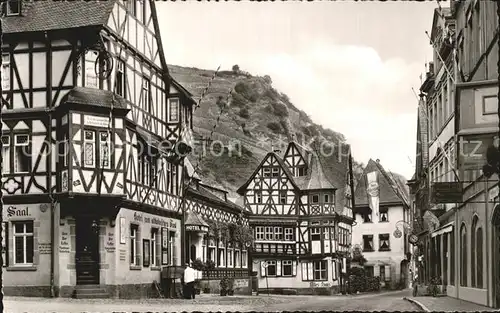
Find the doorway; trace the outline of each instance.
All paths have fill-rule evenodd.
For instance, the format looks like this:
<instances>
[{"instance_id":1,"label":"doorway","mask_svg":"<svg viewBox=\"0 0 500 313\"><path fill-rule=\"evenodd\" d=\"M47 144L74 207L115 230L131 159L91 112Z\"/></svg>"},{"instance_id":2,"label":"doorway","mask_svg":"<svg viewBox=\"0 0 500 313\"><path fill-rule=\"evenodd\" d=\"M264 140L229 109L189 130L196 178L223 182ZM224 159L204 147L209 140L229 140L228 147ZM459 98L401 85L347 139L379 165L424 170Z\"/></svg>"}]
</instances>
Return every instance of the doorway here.
<instances>
[{"instance_id":1,"label":"doorway","mask_svg":"<svg viewBox=\"0 0 500 313\"><path fill-rule=\"evenodd\" d=\"M76 272L76 281L77 285L99 284L99 230L98 219L84 216L86 217L78 217L76 220L76 236L75 240L76 244L75 262Z\"/></svg>"}]
</instances>

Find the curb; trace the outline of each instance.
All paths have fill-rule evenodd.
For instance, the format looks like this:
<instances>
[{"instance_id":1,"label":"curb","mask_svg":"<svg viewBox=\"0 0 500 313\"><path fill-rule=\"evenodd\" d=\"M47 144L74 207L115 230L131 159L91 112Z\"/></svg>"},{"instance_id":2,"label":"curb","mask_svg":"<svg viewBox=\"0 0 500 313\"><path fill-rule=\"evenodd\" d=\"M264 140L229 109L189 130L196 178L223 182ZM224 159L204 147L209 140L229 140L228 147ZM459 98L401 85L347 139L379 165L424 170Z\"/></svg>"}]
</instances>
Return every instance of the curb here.
<instances>
[{"instance_id":1,"label":"curb","mask_svg":"<svg viewBox=\"0 0 500 313\"><path fill-rule=\"evenodd\" d=\"M405 300L411 303L416 305L418 307L425 312L431 312L427 307L418 301L414 299L406 297L403 297L403 300Z\"/></svg>"}]
</instances>

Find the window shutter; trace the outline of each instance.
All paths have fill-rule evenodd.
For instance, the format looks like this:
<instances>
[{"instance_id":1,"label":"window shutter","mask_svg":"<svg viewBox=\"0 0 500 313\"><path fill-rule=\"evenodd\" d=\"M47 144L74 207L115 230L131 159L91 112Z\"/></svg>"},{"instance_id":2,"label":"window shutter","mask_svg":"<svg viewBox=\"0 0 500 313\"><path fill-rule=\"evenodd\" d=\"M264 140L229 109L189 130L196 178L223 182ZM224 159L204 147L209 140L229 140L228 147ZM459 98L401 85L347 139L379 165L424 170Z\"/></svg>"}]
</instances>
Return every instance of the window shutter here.
<instances>
[{"instance_id":1,"label":"window shutter","mask_svg":"<svg viewBox=\"0 0 500 313\"><path fill-rule=\"evenodd\" d=\"M168 259L168 232L167 228L163 227L161 229L161 239L162 237L161 246L161 250L160 248L161 256L161 264L163 265L168 264L169 260Z\"/></svg>"},{"instance_id":2,"label":"window shutter","mask_svg":"<svg viewBox=\"0 0 500 313\"><path fill-rule=\"evenodd\" d=\"M266 267L265 269L264 265L266 261L261 261L261 277L265 277L266 275Z\"/></svg>"},{"instance_id":3,"label":"window shutter","mask_svg":"<svg viewBox=\"0 0 500 313\"><path fill-rule=\"evenodd\" d=\"M307 263L301 262L301 268L302 276L302 280L306 281L307 279Z\"/></svg>"},{"instance_id":4,"label":"window shutter","mask_svg":"<svg viewBox=\"0 0 500 313\"><path fill-rule=\"evenodd\" d=\"M386 281L390 281L391 279L391 269L390 265L385 265L385 279Z\"/></svg>"},{"instance_id":5,"label":"window shutter","mask_svg":"<svg viewBox=\"0 0 500 313\"><path fill-rule=\"evenodd\" d=\"M172 252L173 264L171 265L177 265L177 260L175 238L176 238L175 233L172 233L172 249L171 254Z\"/></svg>"},{"instance_id":6,"label":"window shutter","mask_svg":"<svg viewBox=\"0 0 500 313\"><path fill-rule=\"evenodd\" d=\"M282 262L281 260L277 260L276 263L276 276L281 276L282 274Z\"/></svg>"},{"instance_id":7,"label":"window shutter","mask_svg":"<svg viewBox=\"0 0 500 313\"><path fill-rule=\"evenodd\" d=\"M292 276L296 276L296 269L297 263L296 261L292 261Z\"/></svg>"},{"instance_id":8,"label":"window shutter","mask_svg":"<svg viewBox=\"0 0 500 313\"><path fill-rule=\"evenodd\" d=\"M312 262L308 262L307 271L308 280L314 280L313 269L313 264Z\"/></svg>"},{"instance_id":9,"label":"window shutter","mask_svg":"<svg viewBox=\"0 0 500 313\"><path fill-rule=\"evenodd\" d=\"M336 262L332 260L332 279L333 281L337 280L337 262Z\"/></svg>"},{"instance_id":10,"label":"window shutter","mask_svg":"<svg viewBox=\"0 0 500 313\"><path fill-rule=\"evenodd\" d=\"M2 253L3 263L3 267L7 267L8 265L8 241L9 243L8 236L8 222L3 222L2 225Z\"/></svg>"},{"instance_id":11,"label":"window shutter","mask_svg":"<svg viewBox=\"0 0 500 313\"><path fill-rule=\"evenodd\" d=\"M140 248L140 239L139 241L140 235L139 231L136 231L135 245L136 247L136 265L140 265L141 264L140 259L141 253Z\"/></svg>"}]
</instances>

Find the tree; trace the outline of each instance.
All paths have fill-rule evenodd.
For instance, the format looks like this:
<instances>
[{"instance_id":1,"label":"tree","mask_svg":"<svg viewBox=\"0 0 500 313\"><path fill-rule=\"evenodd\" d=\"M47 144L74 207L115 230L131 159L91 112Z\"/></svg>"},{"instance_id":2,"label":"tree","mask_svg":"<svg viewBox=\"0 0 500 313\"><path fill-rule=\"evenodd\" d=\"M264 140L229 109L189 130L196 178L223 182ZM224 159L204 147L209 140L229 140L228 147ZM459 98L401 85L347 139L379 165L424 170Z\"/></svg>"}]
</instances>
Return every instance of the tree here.
<instances>
[{"instance_id":1,"label":"tree","mask_svg":"<svg viewBox=\"0 0 500 313\"><path fill-rule=\"evenodd\" d=\"M236 74L238 74L240 70L239 66L236 64L234 66L233 64L232 71Z\"/></svg>"}]
</instances>

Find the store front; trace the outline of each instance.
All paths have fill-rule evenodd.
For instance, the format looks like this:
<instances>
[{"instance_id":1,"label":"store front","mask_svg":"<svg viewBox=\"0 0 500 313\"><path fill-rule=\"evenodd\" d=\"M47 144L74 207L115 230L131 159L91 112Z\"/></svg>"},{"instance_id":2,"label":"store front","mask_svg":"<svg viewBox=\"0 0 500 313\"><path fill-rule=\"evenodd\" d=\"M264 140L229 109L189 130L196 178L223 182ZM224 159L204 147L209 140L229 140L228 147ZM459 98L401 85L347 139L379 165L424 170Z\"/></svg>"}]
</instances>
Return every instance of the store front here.
<instances>
[{"instance_id":1,"label":"store front","mask_svg":"<svg viewBox=\"0 0 500 313\"><path fill-rule=\"evenodd\" d=\"M207 252L203 250L204 244L205 234L207 234L209 230L209 227L202 217L201 217L196 213L191 211L186 213L185 229L186 239L185 241L187 254L187 259L193 262L197 259L204 261L204 254Z\"/></svg>"}]
</instances>

